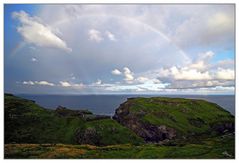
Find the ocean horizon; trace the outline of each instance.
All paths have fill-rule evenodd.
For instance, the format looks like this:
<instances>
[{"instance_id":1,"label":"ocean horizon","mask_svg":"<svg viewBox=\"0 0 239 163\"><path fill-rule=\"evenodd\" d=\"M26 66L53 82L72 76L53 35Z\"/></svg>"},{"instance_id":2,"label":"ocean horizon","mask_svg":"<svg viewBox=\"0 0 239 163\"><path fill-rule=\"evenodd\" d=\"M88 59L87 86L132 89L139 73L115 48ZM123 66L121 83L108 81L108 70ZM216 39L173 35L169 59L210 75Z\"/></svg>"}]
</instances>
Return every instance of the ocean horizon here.
<instances>
[{"instance_id":1,"label":"ocean horizon","mask_svg":"<svg viewBox=\"0 0 239 163\"><path fill-rule=\"evenodd\" d=\"M16 94L16 95L30 100L34 100L38 104L48 109L55 109L59 106L63 106L74 110L87 109L95 114L108 115L114 115L115 111L119 106L119 105L127 100L127 98L138 97L165 97L178 98L197 99L201 99L218 104L233 115L235 115L235 95L178 95L171 95L141 94L87 94L83 95L69 94L64 95L62 94L50 94Z\"/></svg>"}]
</instances>

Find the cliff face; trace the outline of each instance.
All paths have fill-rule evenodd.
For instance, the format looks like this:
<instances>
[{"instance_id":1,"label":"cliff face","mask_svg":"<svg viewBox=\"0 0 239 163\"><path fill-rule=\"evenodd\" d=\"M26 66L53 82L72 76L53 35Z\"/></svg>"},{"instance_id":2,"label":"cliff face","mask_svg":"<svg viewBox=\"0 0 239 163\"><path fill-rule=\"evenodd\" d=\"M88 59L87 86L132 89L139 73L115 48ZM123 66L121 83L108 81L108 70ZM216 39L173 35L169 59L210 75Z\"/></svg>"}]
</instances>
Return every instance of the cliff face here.
<instances>
[{"instance_id":1,"label":"cliff face","mask_svg":"<svg viewBox=\"0 0 239 163\"><path fill-rule=\"evenodd\" d=\"M5 143L68 143L79 144L106 145L123 143L139 144L144 142L160 142L172 139L193 137L204 134L210 135L221 134L228 132L234 132L234 116L217 105L201 100L178 99L166 98L133 98L129 99L118 107L112 120L110 116L95 115L86 110L71 110L63 107L59 107L55 110L48 110L36 104L32 101L24 99L11 95L5 95L5 109L4 114L5 130Z\"/></svg>"},{"instance_id":2,"label":"cliff face","mask_svg":"<svg viewBox=\"0 0 239 163\"><path fill-rule=\"evenodd\" d=\"M125 126L135 132L138 136L142 137L145 141L150 142L157 142L170 139L179 138L185 138L205 134L221 134L227 132L234 132L234 117L228 112L223 109L218 105L201 100L181 99L165 98L156 97L152 98L130 98L117 109L113 118L121 124Z\"/></svg>"},{"instance_id":3,"label":"cliff face","mask_svg":"<svg viewBox=\"0 0 239 163\"><path fill-rule=\"evenodd\" d=\"M120 105L120 106L116 111L115 116L114 114L113 119L117 120L119 123L125 126L135 132L138 136L142 137L145 141L151 141L156 142L161 141L167 139L171 139L175 137L176 135L176 130L165 125L155 125L145 121L144 122L142 118L147 114L145 111L141 110L136 113L133 113L131 110L132 105L133 107L133 103L130 101L128 101L124 103Z\"/></svg>"}]
</instances>

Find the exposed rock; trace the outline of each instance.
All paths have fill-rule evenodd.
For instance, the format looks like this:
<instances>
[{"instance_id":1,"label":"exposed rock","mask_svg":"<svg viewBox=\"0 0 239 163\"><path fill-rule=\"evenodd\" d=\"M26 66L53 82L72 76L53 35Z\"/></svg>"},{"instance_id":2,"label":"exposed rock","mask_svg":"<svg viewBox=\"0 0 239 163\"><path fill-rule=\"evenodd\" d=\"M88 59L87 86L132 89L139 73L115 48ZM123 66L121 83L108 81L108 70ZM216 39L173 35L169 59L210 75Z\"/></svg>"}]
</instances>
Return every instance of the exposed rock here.
<instances>
[{"instance_id":1,"label":"exposed rock","mask_svg":"<svg viewBox=\"0 0 239 163\"><path fill-rule=\"evenodd\" d=\"M89 127L89 128L84 129L86 130L78 129L78 132L77 130L76 135L77 143L82 144L98 145L100 145L100 139L101 139L99 134L98 134L96 129L94 128Z\"/></svg>"},{"instance_id":2,"label":"exposed rock","mask_svg":"<svg viewBox=\"0 0 239 163\"><path fill-rule=\"evenodd\" d=\"M116 109L115 114L112 119L114 119L124 126L130 129L147 142L159 142L164 140L168 140L178 138L185 138L189 136L198 136L202 134L213 134L213 130L220 134L227 132L234 132L234 116L233 116L218 105L202 100L197 100L174 98L168 98L154 97L152 98L131 98L122 104Z\"/></svg>"},{"instance_id":3,"label":"exposed rock","mask_svg":"<svg viewBox=\"0 0 239 163\"><path fill-rule=\"evenodd\" d=\"M84 120L89 121L104 119L109 119L112 117L105 115L96 115L91 112L87 110L72 110L65 107L59 106L58 106L55 111L57 114L63 117L70 117L70 116L83 118Z\"/></svg>"},{"instance_id":4,"label":"exposed rock","mask_svg":"<svg viewBox=\"0 0 239 163\"><path fill-rule=\"evenodd\" d=\"M129 109L132 103L128 101L123 104L122 103L118 109L117 109L115 114L113 117L113 119L117 120L118 122L135 132L138 136L142 137L145 141L150 142L158 142L167 139L171 139L175 137L176 135L176 130L172 128L168 127L164 125L158 125L160 126L150 124L150 123L143 122L138 118L138 114L136 115L133 114L129 112ZM139 112L146 114L145 112L141 111Z\"/></svg>"},{"instance_id":5,"label":"exposed rock","mask_svg":"<svg viewBox=\"0 0 239 163\"><path fill-rule=\"evenodd\" d=\"M225 150L222 154L227 157L230 157L231 159L232 155L230 154L226 151Z\"/></svg>"},{"instance_id":6,"label":"exposed rock","mask_svg":"<svg viewBox=\"0 0 239 163\"><path fill-rule=\"evenodd\" d=\"M70 116L76 116L83 117L85 115L92 115L93 113L87 110L72 110L65 107L59 106L58 106L55 111L58 115L65 117Z\"/></svg>"},{"instance_id":7,"label":"exposed rock","mask_svg":"<svg viewBox=\"0 0 239 163\"><path fill-rule=\"evenodd\" d=\"M230 123L224 122L226 123L216 124L212 124L211 127L213 130L221 134L228 132L230 132L230 133L235 131L235 124L234 123Z\"/></svg>"},{"instance_id":8,"label":"exposed rock","mask_svg":"<svg viewBox=\"0 0 239 163\"><path fill-rule=\"evenodd\" d=\"M199 128L203 126L205 123L201 118L189 118L188 120L190 124L191 124L196 127L200 127Z\"/></svg>"}]
</instances>

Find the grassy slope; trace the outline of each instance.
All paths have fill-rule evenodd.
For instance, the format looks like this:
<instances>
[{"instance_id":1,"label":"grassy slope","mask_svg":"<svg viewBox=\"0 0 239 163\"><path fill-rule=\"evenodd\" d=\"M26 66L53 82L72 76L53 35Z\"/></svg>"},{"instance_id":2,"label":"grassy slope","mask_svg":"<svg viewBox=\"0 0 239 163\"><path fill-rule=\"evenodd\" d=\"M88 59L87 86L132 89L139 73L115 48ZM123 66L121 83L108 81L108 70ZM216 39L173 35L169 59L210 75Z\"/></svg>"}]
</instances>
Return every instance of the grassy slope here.
<instances>
[{"instance_id":1,"label":"grassy slope","mask_svg":"<svg viewBox=\"0 0 239 163\"><path fill-rule=\"evenodd\" d=\"M92 138L95 140L93 141L98 141L95 139L99 139L100 141L99 145L107 145L112 144L110 145L117 144L125 144L129 143L134 144L140 144L144 142L142 138L138 137L138 136L128 129L127 129L115 121L114 121L110 119L104 119L102 120L92 121L85 123L81 128L80 126L79 132L84 133L86 129L94 129L97 134L96 133L96 137ZM99 143L94 143L97 144Z\"/></svg>"},{"instance_id":2,"label":"grassy slope","mask_svg":"<svg viewBox=\"0 0 239 163\"><path fill-rule=\"evenodd\" d=\"M227 135L223 137L219 137L209 138L201 140L195 140L191 142L187 142L186 144L180 144L172 146L161 145L153 144L147 144L139 146L134 146L129 144L119 145L115 145L100 147L88 145L70 145L58 144L54 145L48 144L9 144L5 145L5 158L142 158L146 159L161 158L221 158L231 158L231 159L235 157L235 144L234 135Z\"/></svg>"},{"instance_id":3,"label":"grassy slope","mask_svg":"<svg viewBox=\"0 0 239 163\"><path fill-rule=\"evenodd\" d=\"M75 131L83 122L80 118L62 118L56 115L53 111L45 109L35 104L34 102L17 97L13 96L5 96L5 142L28 143L74 143L73 135Z\"/></svg>"},{"instance_id":4,"label":"grassy slope","mask_svg":"<svg viewBox=\"0 0 239 163\"><path fill-rule=\"evenodd\" d=\"M43 108L31 101L20 98L15 96L5 95L5 143L57 143L72 144L76 144L75 135L76 131L80 128L85 129L88 127L95 128L100 135L99 144L102 145L106 145L122 143L134 143L142 142L141 138L138 137L132 132L128 129L120 125L115 121L110 119L106 119L93 121L88 122L81 118L77 117L63 117L59 116L52 110L47 110ZM111 132L111 128L115 128L115 132Z\"/></svg>"},{"instance_id":5,"label":"grassy slope","mask_svg":"<svg viewBox=\"0 0 239 163\"><path fill-rule=\"evenodd\" d=\"M234 158L235 154L235 139L234 135L223 136L207 138L195 139L190 140L172 141L165 145L149 144L141 144L142 140L129 130L119 124L111 119L107 119L92 121L86 121L80 118L74 117L58 117L54 111L44 109L33 102L18 97L5 95L5 158ZM215 104L209 103L199 100L192 103L188 100L180 99L170 99L170 103L165 106L165 102L169 102L167 97L163 103L164 98L152 99L139 98L135 101L130 110L136 113L143 110L147 111L147 115L143 117L143 120L155 124L164 124L170 126L176 126L179 131L184 132L196 131L201 132L207 129L210 123L229 121L234 121L234 117ZM76 131L79 129L83 132L90 128L94 128L99 136L101 145L109 145L103 147L87 145L65 145L68 144L76 144L74 137ZM206 126L200 127L191 126L188 122L189 117L204 119ZM197 108L197 114L192 110ZM205 113L205 108L209 108ZM139 146L135 146L138 142Z\"/></svg>"},{"instance_id":6,"label":"grassy slope","mask_svg":"<svg viewBox=\"0 0 239 163\"><path fill-rule=\"evenodd\" d=\"M144 98L130 99L133 104L130 108L130 112L137 114L139 112L145 112L146 114L141 119L152 124L159 125L165 125L176 129L181 133L185 134L193 132L197 134L206 132L210 130L210 125L224 123L226 122L229 123L231 122L234 123L234 117L227 111L222 108L216 104L212 103L202 100L195 100L176 98L172 98L157 97L153 98ZM200 124L200 119L204 121Z\"/></svg>"}]
</instances>

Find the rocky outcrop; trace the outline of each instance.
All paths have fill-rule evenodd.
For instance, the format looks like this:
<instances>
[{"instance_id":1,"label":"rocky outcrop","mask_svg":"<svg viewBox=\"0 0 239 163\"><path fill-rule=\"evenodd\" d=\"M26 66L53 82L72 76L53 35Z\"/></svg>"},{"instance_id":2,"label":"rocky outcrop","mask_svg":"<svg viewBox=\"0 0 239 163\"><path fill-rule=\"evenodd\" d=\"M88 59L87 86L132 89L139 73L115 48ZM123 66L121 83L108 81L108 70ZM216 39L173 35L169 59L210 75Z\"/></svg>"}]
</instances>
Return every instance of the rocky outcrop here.
<instances>
[{"instance_id":1,"label":"rocky outcrop","mask_svg":"<svg viewBox=\"0 0 239 163\"><path fill-rule=\"evenodd\" d=\"M229 132L234 132L235 130L235 125L236 124L232 123L224 122L226 123L216 124L212 124L211 126L212 130L213 130L221 134L223 134Z\"/></svg>"},{"instance_id":2,"label":"rocky outcrop","mask_svg":"<svg viewBox=\"0 0 239 163\"><path fill-rule=\"evenodd\" d=\"M75 137L78 144L83 144L98 145L98 146L102 144L100 144L100 139L101 139L100 135L95 128L91 127L87 128L85 130L79 129L76 132L76 133Z\"/></svg>"},{"instance_id":3,"label":"rocky outcrop","mask_svg":"<svg viewBox=\"0 0 239 163\"><path fill-rule=\"evenodd\" d=\"M192 136L199 136L203 134L212 134L216 132L218 134L222 134L226 132L234 132L234 116L233 116L218 105L202 100L195 100L175 98L165 98L156 97L152 98L130 98L116 109L113 119L117 121L122 125L130 129L139 136L143 138L147 142L161 142L167 140L178 138L184 138Z\"/></svg>"},{"instance_id":4,"label":"rocky outcrop","mask_svg":"<svg viewBox=\"0 0 239 163\"><path fill-rule=\"evenodd\" d=\"M57 114L63 117L72 116L78 116L82 117L83 115L90 114L90 115L93 114L93 113L87 110L72 110L62 106L58 106L55 111Z\"/></svg>"},{"instance_id":5,"label":"rocky outcrop","mask_svg":"<svg viewBox=\"0 0 239 163\"><path fill-rule=\"evenodd\" d=\"M132 104L130 100L126 102L120 105L120 106L116 111L115 115L112 117L121 124L125 126L133 131L139 136L143 138L146 142L157 142L162 141L166 139L171 139L175 137L176 137L176 130L172 128L168 127L164 125L155 125L145 122L144 122L139 118L145 115L146 113L143 111L142 110L135 114L130 112L130 108Z\"/></svg>"},{"instance_id":6,"label":"rocky outcrop","mask_svg":"<svg viewBox=\"0 0 239 163\"><path fill-rule=\"evenodd\" d=\"M72 110L62 106L58 106L55 111L57 114L58 115L62 117L78 117L83 119L87 121L90 121L104 119L109 119L112 117L105 115L96 115L91 112L87 110Z\"/></svg>"}]
</instances>

